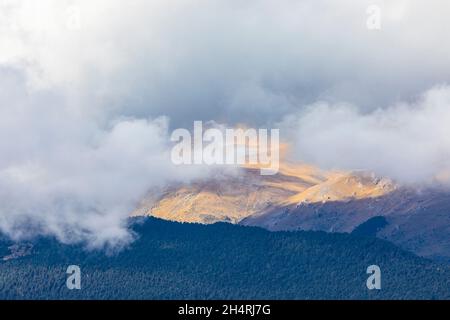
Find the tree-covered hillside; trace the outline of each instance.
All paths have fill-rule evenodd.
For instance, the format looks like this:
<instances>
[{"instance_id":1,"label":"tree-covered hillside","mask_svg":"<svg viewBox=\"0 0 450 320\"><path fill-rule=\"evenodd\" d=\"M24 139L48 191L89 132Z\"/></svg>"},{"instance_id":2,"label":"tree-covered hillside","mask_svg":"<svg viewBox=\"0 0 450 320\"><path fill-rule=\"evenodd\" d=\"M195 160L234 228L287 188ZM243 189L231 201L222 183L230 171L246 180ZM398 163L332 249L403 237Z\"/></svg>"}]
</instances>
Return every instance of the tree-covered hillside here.
<instances>
[{"instance_id":1,"label":"tree-covered hillside","mask_svg":"<svg viewBox=\"0 0 450 320\"><path fill-rule=\"evenodd\" d=\"M133 228L139 238L126 249L113 255L108 255L103 252L88 252L79 246L67 246L50 239L41 239L31 243L15 245L6 240L0 241L0 299L6 299L413 299L450 299L450 269L415 256L381 240L345 234L328 234L321 232L269 232L260 228L238 226L222 223L207 226L192 224L183 224L148 218L141 222L134 221ZM81 269L81 290L69 290L66 286L66 270L69 265L78 265ZM367 266L376 264L381 268L381 290L367 290Z\"/></svg>"}]
</instances>

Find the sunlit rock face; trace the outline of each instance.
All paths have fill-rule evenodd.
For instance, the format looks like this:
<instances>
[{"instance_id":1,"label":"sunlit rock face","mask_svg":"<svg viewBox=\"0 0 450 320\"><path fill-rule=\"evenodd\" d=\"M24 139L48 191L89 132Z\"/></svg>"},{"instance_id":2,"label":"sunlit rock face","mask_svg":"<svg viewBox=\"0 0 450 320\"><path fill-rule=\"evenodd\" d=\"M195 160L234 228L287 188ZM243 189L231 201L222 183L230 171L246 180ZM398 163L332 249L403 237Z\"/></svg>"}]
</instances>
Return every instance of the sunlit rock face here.
<instances>
[{"instance_id":1,"label":"sunlit rock face","mask_svg":"<svg viewBox=\"0 0 450 320\"><path fill-rule=\"evenodd\" d=\"M218 173L212 177L196 181L190 184L172 185L152 191L141 203L133 215L150 215L170 220L185 222L214 223L220 221L238 223L245 218L264 215L282 207L298 206L309 203L320 203L334 201L345 201L368 198L378 197L388 193L395 189L394 185L388 179L381 179L365 172L325 172L311 166L288 163L283 163L278 174L271 176L261 176L257 167L245 167L234 173Z\"/></svg>"},{"instance_id":2,"label":"sunlit rock face","mask_svg":"<svg viewBox=\"0 0 450 320\"><path fill-rule=\"evenodd\" d=\"M210 178L198 180L190 184L178 184L152 190L131 215L148 215L173 221L209 224L217 222L225 222L262 227L272 231L299 230L312 230L330 232L351 232L370 219L377 217L385 217L387 224L375 232L377 237L393 242L403 248L423 256L446 261L450 259L450 192L443 188L438 187L417 189L398 185L390 179L377 176L370 172L360 171L347 172L339 171L324 171L312 166L289 163L282 163L279 174L271 176L261 176L257 167L246 167L232 173L218 173Z\"/></svg>"}]
</instances>

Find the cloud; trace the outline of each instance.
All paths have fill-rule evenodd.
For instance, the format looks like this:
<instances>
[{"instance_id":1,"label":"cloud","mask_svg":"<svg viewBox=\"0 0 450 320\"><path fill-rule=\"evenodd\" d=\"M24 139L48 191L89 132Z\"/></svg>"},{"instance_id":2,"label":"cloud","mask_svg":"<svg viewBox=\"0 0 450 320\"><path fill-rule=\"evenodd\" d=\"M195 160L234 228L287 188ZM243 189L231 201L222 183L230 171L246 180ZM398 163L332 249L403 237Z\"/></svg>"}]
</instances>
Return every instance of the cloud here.
<instances>
[{"instance_id":1,"label":"cloud","mask_svg":"<svg viewBox=\"0 0 450 320\"><path fill-rule=\"evenodd\" d=\"M252 125L266 125L319 100L326 100L332 103L343 101L354 104L365 110L371 110L405 100L435 85L449 80L450 66L450 45L447 40L449 2L445 0L422 1L418 0L366 0L362 1L306 0L300 1L286 0L216 1L194 0L155 1L137 0L125 6L118 0L43 0L38 2L30 0L3 1L10 4L2 9L1 25L0 62L23 65L33 86L58 86L71 91L89 112L100 113L99 117L122 115L141 117L156 117L162 114L170 117L172 126L190 126L194 120L214 120L221 123L248 123ZM368 5L380 5L382 17L381 31L369 31L366 26ZM79 15L79 28L67 27L77 11Z\"/></svg>"},{"instance_id":2,"label":"cloud","mask_svg":"<svg viewBox=\"0 0 450 320\"><path fill-rule=\"evenodd\" d=\"M374 171L381 175L390 177L407 184L426 184L447 178L450 171L450 128L448 124L450 120L450 86L440 86L426 92L414 103L400 103L385 109L379 109L366 113L361 112L357 107L350 105L331 105L327 103L318 103L309 107L301 113L289 116L279 125L285 128L294 144L295 156L304 161L314 163L324 168L335 169L361 169ZM446 179L440 182L450 182Z\"/></svg>"},{"instance_id":3,"label":"cloud","mask_svg":"<svg viewBox=\"0 0 450 320\"><path fill-rule=\"evenodd\" d=\"M0 230L15 239L29 238L41 234L55 236L63 242L84 242L90 247L117 247L127 243L133 238L127 228L127 217L150 188L163 185L171 181L187 181L194 177L198 178L208 174L208 168L190 167L176 167L171 164L168 125L167 118L146 119L122 118L113 119L103 126L72 109L57 92L48 91L31 94L27 91L23 76L17 70L0 70L2 91L0 98L4 103L0 109L0 155Z\"/></svg>"}]
</instances>

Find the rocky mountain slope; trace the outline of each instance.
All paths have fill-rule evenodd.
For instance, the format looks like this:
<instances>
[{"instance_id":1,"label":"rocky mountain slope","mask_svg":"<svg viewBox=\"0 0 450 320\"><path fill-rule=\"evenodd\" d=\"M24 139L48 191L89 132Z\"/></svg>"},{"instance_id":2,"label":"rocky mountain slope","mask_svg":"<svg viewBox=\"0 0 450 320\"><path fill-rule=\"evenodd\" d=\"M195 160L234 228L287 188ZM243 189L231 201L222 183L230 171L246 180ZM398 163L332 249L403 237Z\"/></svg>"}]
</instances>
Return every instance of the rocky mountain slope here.
<instances>
[{"instance_id":1,"label":"rocky mountain slope","mask_svg":"<svg viewBox=\"0 0 450 320\"><path fill-rule=\"evenodd\" d=\"M150 215L169 220L184 222L212 223L222 221L237 223L246 217L270 211L278 207L288 199L318 184L328 180L330 175L308 166L296 166L287 164L282 166L279 174L272 176L261 176L258 168L242 168L238 174L220 173L209 179L197 181L189 185L172 185L160 190L152 190L147 198L143 200L139 207L133 214L137 216L144 215Z\"/></svg>"},{"instance_id":2,"label":"rocky mountain slope","mask_svg":"<svg viewBox=\"0 0 450 320\"><path fill-rule=\"evenodd\" d=\"M161 190L153 190L148 197L144 199L133 215L149 215L172 221L210 223L221 221L263 227L271 231L288 230L311 230L331 232L351 232L364 223L376 217L385 217L386 224L374 233L378 237L392 242L421 256L450 261L450 192L437 189L416 190L397 186L391 181L363 171L347 172L326 172L310 166L284 163L278 174L273 176L261 176L256 168L242 168L240 175L221 175L205 180L197 181L189 185L173 185Z\"/></svg>"},{"instance_id":3,"label":"rocky mountain slope","mask_svg":"<svg viewBox=\"0 0 450 320\"><path fill-rule=\"evenodd\" d=\"M280 171L277 175L269 176L261 176L258 168L241 168L238 174L219 173L215 176L208 179L199 180L187 185L171 185L163 189L153 189L135 211L132 216L149 215L173 221L188 222L213 223L219 221L238 223L247 217L270 213L279 208L300 203L308 203L328 201L340 201L346 199L361 199L380 196L393 190L394 186L390 181L378 179L362 173L325 172L311 166L286 163L281 166Z\"/></svg>"}]
</instances>

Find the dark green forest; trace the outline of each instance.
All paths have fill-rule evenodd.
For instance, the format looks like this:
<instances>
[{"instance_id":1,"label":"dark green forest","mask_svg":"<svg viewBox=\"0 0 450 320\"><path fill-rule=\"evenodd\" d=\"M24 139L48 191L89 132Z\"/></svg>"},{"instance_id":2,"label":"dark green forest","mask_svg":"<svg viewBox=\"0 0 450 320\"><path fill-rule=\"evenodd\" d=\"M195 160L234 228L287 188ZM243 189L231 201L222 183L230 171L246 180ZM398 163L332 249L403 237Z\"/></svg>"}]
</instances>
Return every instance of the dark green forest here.
<instances>
[{"instance_id":1,"label":"dark green forest","mask_svg":"<svg viewBox=\"0 0 450 320\"><path fill-rule=\"evenodd\" d=\"M258 228L219 223L214 225L182 224L150 218L129 221L138 239L120 252L89 251L80 245L64 245L52 239L41 238L15 247L16 256L11 256L11 248L14 244L4 238L0 243L0 299L7 299L450 299L450 268L415 256L379 239L347 234L329 234L321 232L271 232ZM366 268L374 264L380 266L382 290L368 290L366 286ZM78 265L81 269L81 290L69 290L66 286L66 270L69 265Z\"/></svg>"}]
</instances>

